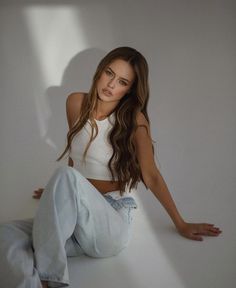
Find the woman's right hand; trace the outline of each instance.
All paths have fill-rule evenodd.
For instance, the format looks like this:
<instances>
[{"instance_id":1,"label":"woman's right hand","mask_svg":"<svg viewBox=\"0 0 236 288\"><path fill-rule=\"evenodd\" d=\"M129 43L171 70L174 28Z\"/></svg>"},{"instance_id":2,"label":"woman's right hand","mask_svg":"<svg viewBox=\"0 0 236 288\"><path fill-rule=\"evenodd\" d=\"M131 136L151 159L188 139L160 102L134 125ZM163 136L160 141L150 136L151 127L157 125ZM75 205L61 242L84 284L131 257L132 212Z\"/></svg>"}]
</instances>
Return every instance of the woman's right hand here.
<instances>
[{"instance_id":1,"label":"woman's right hand","mask_svg":"<svg viewBox=\"0 0 236 288\"><path fill-rule=\"evenodd\" d=\"M40 199L44 190L43 188L39 188L39 189L34 191L34 195L32 197L35 199Z\"/></svg>"}]
</instances>

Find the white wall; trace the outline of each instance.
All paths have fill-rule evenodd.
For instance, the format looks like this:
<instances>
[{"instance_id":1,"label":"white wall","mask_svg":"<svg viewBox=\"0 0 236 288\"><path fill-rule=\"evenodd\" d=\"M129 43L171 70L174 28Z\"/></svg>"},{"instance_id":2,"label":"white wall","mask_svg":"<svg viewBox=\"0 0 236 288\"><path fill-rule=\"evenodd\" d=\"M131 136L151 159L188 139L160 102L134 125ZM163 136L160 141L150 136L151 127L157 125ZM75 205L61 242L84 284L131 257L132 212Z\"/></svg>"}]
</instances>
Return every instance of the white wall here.
<instances>
[{"instance_id":1,"label":"white wall","mask_svg":"<svg viewBox=\"0 0 236 288\"><path fill-rule=\"evenodd\" d=\"M65 99L70 92L88 90L93 73L100 58L113 48L126 45L134 47L146 56L150 67L150 85L151 91L149 109L153 139L157 142L156 147L159 168L183 216L190 221L207 221L219 225L223 230L222 240L210 239L208 246L200 246L190 241L181 239L178 247L189 247L188 253L181 254L182 250L176 248L172 232L167 229L171 222L152 194L141 185L137 196L140 202L139 224L144 226L136 226L136 243L143 243L140 234L149 226L149 240L153 238L166 256L181 280L175 287L234 287L235 247L235 225L236 155L234 151L236 140L236 86L235 82L236 20L236 2L227 0L209 1L165 0L149 1L106 1L14 1L0 1L0 150L0 222L33 216L38 202L31 198L32 191L39 187L43 187L56 167L63 164L54 162L64 147L67 129L65 110ZM200 265L202 258L212 264L207 268ZM205 247L206 250L195 263L190 256L197 258ZM153 275L145 274L151 282L156 276L155 271ZM210 257L204 258L211 248L213 244L214 248ZM167 279L176 280L178 276L171 274ZM223 254L221 245L228 247ZM187 264L178 265L181 259Z\"/></svg>"}]
</instances>

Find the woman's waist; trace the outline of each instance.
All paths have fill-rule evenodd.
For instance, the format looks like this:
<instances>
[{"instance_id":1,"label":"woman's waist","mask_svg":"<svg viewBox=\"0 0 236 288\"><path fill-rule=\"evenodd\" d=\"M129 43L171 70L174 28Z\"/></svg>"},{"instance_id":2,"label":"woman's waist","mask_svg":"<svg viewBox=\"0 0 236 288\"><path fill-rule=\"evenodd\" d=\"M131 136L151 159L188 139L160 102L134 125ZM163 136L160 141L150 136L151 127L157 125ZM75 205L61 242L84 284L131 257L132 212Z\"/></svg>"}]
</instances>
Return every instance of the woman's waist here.
<instances>
[{"instance_id":1,"label":"woman's waist","mask_svg":"<svg viewBox=\"0 0 236 288\"><path fill-rule=\"evenodd\" d=\"M120 190L120 185L118 181L105 180L101 180L88 178L86 179L98 190L103 194L114 191Z\"/></svg>"}]
</instances>

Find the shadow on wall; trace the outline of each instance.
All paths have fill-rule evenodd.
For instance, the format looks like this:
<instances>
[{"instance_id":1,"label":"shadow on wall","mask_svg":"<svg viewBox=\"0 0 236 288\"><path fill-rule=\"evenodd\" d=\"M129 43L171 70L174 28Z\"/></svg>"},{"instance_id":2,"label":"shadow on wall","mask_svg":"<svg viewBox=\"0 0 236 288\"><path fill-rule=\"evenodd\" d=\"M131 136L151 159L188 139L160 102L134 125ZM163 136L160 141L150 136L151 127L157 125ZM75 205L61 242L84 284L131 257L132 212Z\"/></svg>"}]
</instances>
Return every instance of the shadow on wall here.
<instances>
[{"instance_id":1,"label":"shadow on wall","mask_svg":"<svg viewBox=\"0 0 236 288\"><path fill-rule=\"evenodd\" d=\"M66 114L66 100L68 95L73 92L88 92L90 88L95 71L98 64L101 59L106 53L99 49L95 48L91 48L83 51L79 53L71 59L64 72L60 86L52 86L47 89L46 93L48 100L49 106L51 113L47 126L48 130L45 136L45 141L50 145L52 145L57 148L59 155L64 149L66 142L66 130L65 137L65 141L62 147L60 147L62 131L61 131L65 124L65 118L61 116Z\"/></svg>"}]
</instances>

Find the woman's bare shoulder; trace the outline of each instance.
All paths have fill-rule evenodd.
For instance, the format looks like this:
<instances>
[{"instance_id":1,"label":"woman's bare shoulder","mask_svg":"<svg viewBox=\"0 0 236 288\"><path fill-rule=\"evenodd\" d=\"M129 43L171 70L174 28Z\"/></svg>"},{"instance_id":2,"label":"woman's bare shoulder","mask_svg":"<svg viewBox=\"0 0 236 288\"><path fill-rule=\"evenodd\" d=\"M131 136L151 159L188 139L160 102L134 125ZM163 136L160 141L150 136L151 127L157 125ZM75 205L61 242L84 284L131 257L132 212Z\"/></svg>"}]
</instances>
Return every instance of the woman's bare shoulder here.
<instances>
[{"instance_id":1,"label":"woman's bare shoulder","mask_svg":"<svg viewBox=\"0 0 236 288\"><path fill-rule=\"evenodd\" d=\"M87 93L83 92L74 92L70 94L69 94L66 101L66 107L67 119L69 128L71 128L75 122L78 118L80 114L81 107L84 97L86 97Z\"/></svg>"}]
</instances>

